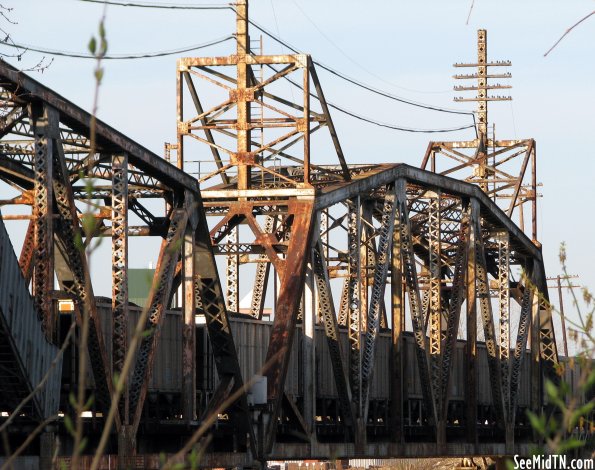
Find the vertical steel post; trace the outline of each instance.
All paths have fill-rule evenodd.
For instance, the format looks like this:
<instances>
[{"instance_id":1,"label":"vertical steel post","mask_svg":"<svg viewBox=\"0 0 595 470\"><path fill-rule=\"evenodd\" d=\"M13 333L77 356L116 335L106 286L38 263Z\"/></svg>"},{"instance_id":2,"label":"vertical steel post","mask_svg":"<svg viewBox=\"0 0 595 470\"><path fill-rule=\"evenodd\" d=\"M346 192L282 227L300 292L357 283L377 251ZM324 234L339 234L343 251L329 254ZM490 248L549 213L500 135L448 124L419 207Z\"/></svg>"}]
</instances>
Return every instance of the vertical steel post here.
<instances>
[{"instance_id":1,"label":"vertical steel post","mask_svg":"<svg viewBox=\"0 0 595 470\"><path fill-rule=\"evenodd\" d=\"M176 103L177 121L177 168L184 169L184 140L183 138L185 131L183 124L184 118L184 108L183 103L184 99L183 88L182 71L179 64L176 77L177 99Z\"/></svg>"},{"instance_id":2,"label":"vertical steel post","mask_svg":"<svg viewBox=\"0 0 595 470\"><path fill-rule=\"evenodd\" d=\"M239 311L239 256L238 252L239 248L238 241L239 228L235 226L228 232L227 239L228 252L226 258L226 290L227 310L238 313Z\"/></svg>"},{"instance_id":3,"label":"vertical steel post","mask_svg":"<svg viewBox=\"0 0 595 470\"><path fill-rule=\"evenodd\" d=\"M315 439L316 434L314 430L316 410L316 395L315 378L316 360L315 339L316 310L317 299L314 282L314 274L312 268L312 262L310 259L304 280L303 323L303 343L302 347L303 375L303 417L311 439Z\"/></svg>"},{"instance_id":4,"label":"vertical steel post","mask_svg":"<svg viewBox=\"0 0 595 470\"><path fill-rule=\"evenodd\" d=\"M194 250L195 244L194 235L195 229L189 222L184 233L183 246L183 280L182 284L183 294L183 303L182 308L183 314L182 337L182 413L185 421L189 422L196 419L196 331L195 319L196 305L195 278L196 276L194 259L195 255Z\"/></svg>"},{"instance_id":5,"label":"vertical steel post","mask_svg":"<svg viewBox=\"0 0 595 470\"><path fill-rule=\"evenodd\" d=\"M237 115L237 146L236 161L238 170L237 183L238 189L248 189L250 186L250 168L249 161L251 157L249 154L251 149L250 110L250 100L248 96L249 80L249 66L247 65L246 56L250 50L249 44L248 23L248 4L247 0L237 0L235 5L236 11L237 69L237 84L236 93Z\"/></svg>"},{"instance_id":6,"label":"vertical steel post","mask_svg":"<svg viewBox=\"0 0 595 470\"><path fill-rule=\"evenodd\" d=\"M369 394L373 377L375 359L376 343L379 331L381 313L384 307L386 282L388 276L392 247L396 206L395 185L387 185L382 214L377 250L373 275L373 281L367 318L367 328L362 357L362 393L364 412L364 421L367 422L369 403Z\"/></svg>"},{"instance_id":7,"label":"vertical steel post","mask_svg":"<svg viewBox=\"0 0 595 470\"><path fill-rule=\"evenodd\" d=\"M391 272L391 300L392 322L391 347L390 408L392 436L393 441L404 443L403 402L404 395L403 390L404 379L403 374L404 369L403 352L403 335L405 312L405 299L403 287L403 279L400 236L401 230L399 218L396 218L393 233L393 238Z\"/></svg>"},{"instance_id":8,"label":"vertical steel post","mask_svg":"<svg viewBox=\"0 0 595 470\"><path fill-rule=\"evenodd\" d=\"M471 203L470 208L470 222L471 228L469 232L469 247L467 257L467 282L466 297L467 313L466 324L467 328L466 355L466 369L465 391L466 413L466 433L468 442L476 446L478 441L477 428L477 305L476 301L477 297L476 247L477 239L478 235L475 231L475 225L474 221L479 219L479 205Z\"/></svg>"},{"instance_id":9,"label":"vertical steel post","mask_svg":"<svg viewBox=\"0 0 595 470\"><path fill-rule=\"evenodd\" d=\"M28 285L31 279L33 273L35 249L35 241L36 221L33 217L29 222L26 234L24 240L19 259L19 264L23 277Z\"/></svg>"},{"instance_id":10,"label":"vertical steel post","mask_svg":"<svg viewBox=\"0 0 595 470\"><path fill-rule=\"evenodd\" d=\"M429 272L429 317L430 321L429 344L431 375L431 380L437 416L437 441L439 445L445 444L446 421L442 419L441 386L442 335L442 280L441 257L441 224L440 193L429 192L428 215Z\"/></svg>"},{"instance_id":11,"label":"vertical steel post","mask_svg":"<svg viewBox=\"0 0 595 470\"><path fill-rule=\"evenodd\" d=\"M500 319L499 322L499 350L501 374L504 404L506 410L510 409L509 396L510 387L509 380L510 342L510 287L509 283L510 257L510 251L509 236L508 232L502 232L495 235L498 247L498 299Z\"/></svg>"},{"instance_id":12,"label":"vertical steel post","mask_svg":"<svg viewBox=\"0 0 595 470\"><path fill-rule=\"evenodd\" d=\"M304 114L303 123L303 129L300 129L303 134L303 141L304 146L303 150L304 154L304 184L310 184L310 76L311 60L309 56L302 56L307 57L303 69L303 116Z\"/></svg>"},{"instance_id":13,"label":"vertical steel post","mask_svg":"<svg viewBox=\"0 0 595 470\"><path fill-rule=\"evenodd\" d=\"M505 429L506 411L504 407L502 384L502 380L495 328L492 309L485 252L485 243L482 235L481 222L479 217L472 221L475 234L476 265L477 297L480 309L484 334L492 396L498 424L501 430ZM470 204L479 206L479 202L473 198ZM477 212L479 215L479 208Z\"/></svg>"},{"instance_id":14,"label":"vertical steel post","mask_svg":"<svg viewBox=\"0 0 595 470\"><path fill-rule=\"evenodd\" d=\"M54 203L53 188L53 169L54 137L51 133L52 123L57 127L57 122L51 123L50 120L57 120L55 113L46 106L31 105L31 117L35 139L35 152L33 161L34 179L34 200L33 215L35 223L35 236L36 248L33 277L33 293L38 313L42 320L42 327L47 338L51 341L55 340L55 318L52 297L52 292L54 288L54 226L53 207Z\"/></svg>"},{"instance_id":15,"label":"vertical steel post","mask_svg":"<svg viewBox=\"0 0 595 470\"><path fill-rule=\"evenodd\" d=\"M128 158L126 154L112 156L112 210L111 214L112 236L112 305L113 325L112 348L112 374L119 376L118 380L125 380L121 375L127 351L128 331L128 195ZM123 392L120 407L120 413L124 425L128 425L128 396L127 387Z\"/></svg>"},{"instance_id":16,"label":"vertical steel post","mask_svg":"<svg viewBox=\"0 0 595 470\"><path fill-rule=\"evenodd\" d=\"M406 181L398 178L396 185L397 204L399 220L401 253L403 265L402 269L408 292L410 312L415 342L415 349L423 397L427 412L429 423L436 424L437 417L428 363L428 346L424 326L415 258L413 247L413 238L409 218L409 210L407 204Z\"/></svg>"},{"instance_id":17,"label":"vertical steel post","mask_svg":"<svg viewBox=\"0 0 595 470\"><path fill-rule=\"evenodd\" d=\"M357 420L362 416L361 378L361 324L362 320L361 309L361 250L360 243L361 239L360 198L357 196L349 201L348 228L348 249L349 259L348 274L349 278L348 291L348 334L350 346L350 375L352 391L352 398L355 404Z\"/></svg>"}]
</instances>

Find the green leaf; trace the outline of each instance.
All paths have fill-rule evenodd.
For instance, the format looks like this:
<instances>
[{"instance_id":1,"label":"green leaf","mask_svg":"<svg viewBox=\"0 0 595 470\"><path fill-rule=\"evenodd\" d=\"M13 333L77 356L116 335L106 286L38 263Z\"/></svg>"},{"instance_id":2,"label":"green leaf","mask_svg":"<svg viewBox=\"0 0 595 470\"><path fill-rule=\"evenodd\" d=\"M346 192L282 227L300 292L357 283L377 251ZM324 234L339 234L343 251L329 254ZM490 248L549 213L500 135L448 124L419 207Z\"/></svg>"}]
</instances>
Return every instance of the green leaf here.
<instances>
[{"instance_id":1,"label":"green leaf","mask_svg":"<svg viewBox=\"0 0 595 470\"><path fill-rule=\"evenodd\" d=\"M89 213L85 213L82 218L82 222L83 230L86 236L88 237L92 235L95 231L96 226L97 222L93 214Z\"/></svg>"},{"instance_id":2,"label":"green leaf","mask_svg":"<svg viewBox=\"0 0 595 470\"><path fill-rule=\"evenodd\" d=\"M82 239L82 235L79 233L77 233L74 238L74 244L77 250L82 251L86 248L85 247Z\"/></svg>"},{"instance_id":3,"label":"green leaf","mask_svg":"<svg viewBox=\"0 0 595 470\"><path fill-rule=\"evenodd\" d=\"M586 381L581 387L583 391L587 391L591 389L595 384L595 369L593 369L588 376Z\"/></svg>"},{"instance_id":4,"label":"green leaf","mask_svg":"<svg viewBox=\"0 0 595 470\"><path fill-rule=\"evenodd\" d=\"M558 388L556 386L552 381L548 380L546 380L545 386L547 394L548 394L549 398L554 399L558 398L559 394Z\"/></svg>"},{"instance_id":5,"label":"green leaf","mask_svg":"<svg viewBox=\"0 0 595 470\"><path fill-rule=\"evenodd\" d=\"M75 434L75 429L72 420L69 415L65 415L64 418L64 424L66 429L71 436L74 436Z\"/></svg>"},{"instance_id":6,"label":"green leaf","mask_svg":"<svg viewBox=\"0 0 595 470\"><path fill-rule=\"evenodd\" d=\"M101 83L103 76L103 68L98 68L95 72L95 78L98 83Z\"/></svg>"},{"instance_id":7,"label":"green leaf","mask_svg":"<svg viewBox=\"0 0 595 470\"><path fill-rule=\"evenodd\" d=\"M541 415L539 416L532 412L528 410L526 413L530 421L531 427L537 432L543 436L546 432L545 433L546 427L545 416Z\"/></svg>"},{"instance_id":8,"label":"green leaf","mask_svg":"<svg viewBox=\"0 0 595 470\"><path fill-rule=\"evenodd\" d=\"M581 417L587 417L591 411L595 408L595 401L591 401L576 409L572 414L570 420L570 426L573 427L576 425Z\"/></svg>"},{"instance_id":9,"label":"green leaf","mask_svg":"<svg viewBox=\"0 0 595 470\"><path fill-rule=\"evenodd\" d=\"M195 447L188 456L188 461L190 464L190 469L194 470L198 469L199 459L199 453L197 448Z\"/></svg>"},{"instance_id":10,"label":"green leaf","mask_svg":"<svg viewBox=\"0 0 595 470\"><path fill-rule=\"evenodd\" d=\"M142 338L146 338L150 337L153 333L154 332L154 328L150 328L145 330L144 330L141 335Z\"/></svg>"},{"instance_id":11,"label":"green leaf","mask_svg":"<svg viewBox=\"0 0 595 470\"><path fill-rule=\"evenodd\" d=\"M94 402L94 395L90 395L87 401L84 406L85 411L86 410L89 410L93 404Z\"/></svg>"},{"instance_id":12,"label":"green leaf","mask_svg":"<svg viewBox=\"0 0 595 470\"><path fill-rule=\"evenodd\" d=\"M95 37L91 37L91 38L88 44L88 48L91 53L91 54L95 54L96 50L96 41Z\"/></svg>"},{"instance_id":13,"label":"green leaf","mask_svg":"<svg viewBox=\"0 0 595 470\"><path fill-rule=\"evenodd\" d=\"M87 437L83 437L79 445L79 452L82 453L85 449L88 443L88 441Z\"/></svg>"},{"instance_id":14,"label":"green leaf","mask_svg":"<svg viewBox=\"0 0 595 470\"><path fill-rule=\"evenodd\" d=\"M108 48L108 43L106 39L102 38L101 45L100 54L102 57L106 55Z\"/></svg>"},{"instance_id":15,"label":"green leaf","mask_svg":"<svg viewBox=\"0 0 595 470\"><path fill-rule=\"evenodd\" d=\"M556 450L556 452L560 454L564 454L570 450L582 447L585 443L586 442L582 441L572 437L568 439L561 442L559 446Z\"/></svg>"},{"instance_id":16,"label":"green leaf","mask_svg":"<svg viewBox=\"0 0 595 470\"><path fill-rule=\"evenodd\" d=\"M79 406L78 405L76 397L74 393L72 391L69 395L69 402L71 406L75 409Z\"/></svg>"}]
</instances>

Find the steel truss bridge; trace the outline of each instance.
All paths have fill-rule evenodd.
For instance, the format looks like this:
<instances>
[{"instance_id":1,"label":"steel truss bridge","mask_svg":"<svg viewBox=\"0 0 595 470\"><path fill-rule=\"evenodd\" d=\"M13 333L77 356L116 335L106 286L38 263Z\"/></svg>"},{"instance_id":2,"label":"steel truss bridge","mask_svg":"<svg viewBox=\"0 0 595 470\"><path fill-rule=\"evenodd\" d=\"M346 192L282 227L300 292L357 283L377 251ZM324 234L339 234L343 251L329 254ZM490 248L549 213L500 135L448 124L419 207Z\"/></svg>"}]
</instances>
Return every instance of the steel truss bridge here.
<instances>
[{"instance_id":1,"label":"steel truss bridge","mask_svg":"<svg viewBox=\"0 0 595 470\"><path fill-rule=\"evenodd\" d=\"M214 419L202 464L209 466L251 465L257 461L306 458L505 455L526 452L533 438L523 410L544 410L544 379L557 380L558 357L540 244L527 236L484 186L399 163L347 164L311 58L307 55L268 56L251 53L247 29L247 4L238 2L238 52L228 57L179 59L178 66L178 141L167 147L169 162L97 119L93 126L88 113L11 66L0 62L1 109L0 178L19 194L2 202L4 221L21 218L29 221L23 245L12 247L2 223L0 290L0 406L11 446L17 447L41 421L48 424L27 452L53 456L55 437L61 440L60 454L69 455L72 445L62 417L73 412L67 396L77 388L77 346L69 345L61 356L57 353L74 323L77 333L84 318L89 321L87 390L96 398L84 430L93 451L112 402L115 376L122 375L128 350L136 351L106 453L130 458L177 451L208 418ZM128 303L128 247L132 236L162 238L152 287L144 310ZM112 242L112 298L107 300L96 297L84 249L100 236ZM315 131L328 136L337 163L317 163L310 138ZM196 142L213 154L212 166L192 176L188 169ZM287 77L303 89L297 101L282 97L273 86ZM481 128L470 163L493 143ZM251 307L240 309L240 284L251 286ZM15 414L15 409L50 370L40 392ZM10 205L31 206L31 216L9 216ZM432 143L424 165L440 150L466 147ZM199 95L203 82L223 92L220 102L216 93ZM521 178L507 184L518 195L524 192ZM57 305L65 300L73 303L73 312L61 312ZM267 380L263 399L255 384ZM138 320L144 335L133 337ZM511 322L511 304L516 305L516 322ZM267 305L273 305L272 320L266 317ZM384 160L399 160L397 155L383 155ZM177 306L171 299L182 289Z\"/></svg>"}]
</instances>

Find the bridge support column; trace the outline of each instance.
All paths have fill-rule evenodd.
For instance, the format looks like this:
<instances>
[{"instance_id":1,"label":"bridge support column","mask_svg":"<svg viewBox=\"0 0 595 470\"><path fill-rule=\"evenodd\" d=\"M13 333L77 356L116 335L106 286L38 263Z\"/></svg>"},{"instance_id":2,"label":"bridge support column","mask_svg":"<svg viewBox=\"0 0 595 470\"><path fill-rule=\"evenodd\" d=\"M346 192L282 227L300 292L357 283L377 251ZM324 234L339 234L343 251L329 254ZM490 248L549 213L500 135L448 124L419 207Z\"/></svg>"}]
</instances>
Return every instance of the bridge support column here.
<instances>
[{"instance_id":1,"label":"bridge support column","mask_svg":"<svg viewBox=\"0 0 595 470\"><path fill-rule=\"evenodd\" d=\"M54 454L56 449L55 438L55 432L51 431L44 431L40 436L40 446L39 463L39 467L44 469L47 468L52 468L52 462Z\"/></svg>"},{"instance_id":2,"label":"bridge support column","mask_svg":"<svg viewBox=\"0 0 595 470\"><path fill-rule=\"evenodd\" d=\"M118 469L124 470L125 469L131 468L131 459L136 453L136 436L133 427L129 425L122 425L118 434Z\"/></svg>"},{"instance_id":3,"label":"bridge support column","mask_svg":"<svg viewBox=\"0 0 595 470\"><path fill-rule=\"evenodd\" d=\"M445 455L446 449L446 442L447 444L446 435L446 421L441 419L436 423L436 438L437 446L439 454Z\"/></svg>"},{"instance_id":4,"label":"bridge support column","mask_svg":"<svg viewBox=\"0 0 595 470\"><path fill-rule=\"evenodd\" d=\"M505 446L506 454L509 455L514 455L514 423L512 423L508 422L507 424L506 422L505 437Z\"/></svg>"},{"instance_id":5,"label":"bridge support column","mask_svg":"<svg viewBox=\"0 0 595 470\"><path fill-rule=\"evenodd\" d=\"M315 431L314 426L315 422L316 408L315 365L316 358L315 347L316 299L316 295L314 285L314 276L311 269L307 269L305 277L305 281L303 319L304 337L303 352L304 370L303 368L304 390L303 415L307 430L310 434L310 441L315 440Z\"/></svg>"}]
</instances>

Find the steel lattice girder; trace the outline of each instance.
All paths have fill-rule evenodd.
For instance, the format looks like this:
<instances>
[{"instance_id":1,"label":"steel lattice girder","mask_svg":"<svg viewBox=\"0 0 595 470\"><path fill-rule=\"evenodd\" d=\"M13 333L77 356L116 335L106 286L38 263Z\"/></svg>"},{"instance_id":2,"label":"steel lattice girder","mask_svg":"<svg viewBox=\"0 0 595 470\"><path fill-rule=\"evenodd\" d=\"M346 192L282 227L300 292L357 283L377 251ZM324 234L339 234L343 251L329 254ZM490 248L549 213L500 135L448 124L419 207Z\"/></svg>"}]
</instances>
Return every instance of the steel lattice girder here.
<instances>
[{"instance_id":1,"label":"steel lattice girder","mask_svg":"<svg viewBox=\"0 0 595 470\"><path fill-rule=\"evenodd\" d=\"M399 216L395 221L398 233L398 249L394 251L410 277L408 281L409 294L415 304L418 337L425 336L421 322L419 287L413 278L417 271L416 260L421 228L410 221L411 188L440 192L451 197L469 200L484 221L480 227L478 217L473 220L475 247L474 251L483 284L480 295L484 295L489 267L481 246L484 242L484 229L506 231L510 240L510 250L518 258L534 262L543 273L541 254L538 249L485 194L477 188L443 176L432 174L404 165L378 165L354 171L352 182L336 183L323 183L307 194L310 199L285 200L284 205L291 206L290 217L285 215L274 235L256 227L255 218L239 211L258 237L263 237L260 244L272 264L276 263L282 278L280 308L276 319L268 355L278 367L269 373L269 397L275 402L267 439L271 445L275 438L276 417L283 397L282 391L286 373L292 334L296 324L300 293L304 285L303 271L310 252L318 241L310 237L313 213L354 198L374 198L383 203L386 185L396 184L396 210ZM166 192L178 175L181 183L175 186L177 194L186 188L198 202L190 211L176 206L170 219L184 223L183 218L200 217L200 223L194 222L197 251L195 255L197 284L195 302L205 314L220 371L223 387L220 395L214 397L211 408L216 409L223 396L241 389L242 382L219 279L213 259L211 243L197 186L181 172L172 167L156 162L151 172ZM544 304L539 306L540 324L540 348L542 361L552 365L557 359L551 321ZM120 147L113 141L109 147L115 153L130 150L129 161L138 168L150 166L154 156L148 156L128 141ZM372 313L359 311L358 321L372 321L372 330L376 329L376 309ZM176 263L167 260L167 282L163 287L172 286ZM60 224L66 224L66 208L73 211L74 203L56 205L62 208ZM451 261L454 267L453 284L460 281L463 273L455 271L464 261ZM72 189L65 176L66 171L60 168L57 184ZM100 141L105 145L109 135L117 141L118 133L111 135L104 125ZM84 125L71 116L65 119L72 128L83 129ZM449 314L455 315L456 300L461 298L451 295ZM373 257L377 262L380 258L378 251L386 244L386 240L376 246ZM139 395L136 399L135 419L143 408ZM143 373L144 379L136 381L134 387L146 387L147 375ZM60 198L66 202L70 196L59 187ZM15 176L19 182L27 179L26 171ZM169 238L181 237L183 231L178 228ZM247 414L247 408L240 403L238 412ZM460 243L456 251L457 258L464 251ZM64 155L57 155L60 161L66 169ZM242 418L243 425L251 429L248 419ZM76 226L74 217L70 214L70 227ZM154 340L148 351L154 355L155 344ZM254 193L254 197L267 199L267 195ZM423 362L427 361L428 349L424 348ZM169 191L169 202L178 202ZM163 300L158 309L167 307L167 300ZM282 253L280 247L288 241L286 251ZM240 200L237 206L247 207L246 202ZM60 103L61 109L68 110L68 104ZM375 281L371 289L382 289ZM445 400L441 399L443 413L446 408ZM443 375L441 393L446 389ZM484 308L486 323L491 321ZM69 251L61 240L63 252ZM76 274L79 279L84 277L85 272ZM539 274L536 279L539 288L541 283ZM448 326L457 324L449 318ZM447 361L442 360L443 374ZM432 389L429 377L426 388ZM365 367L371 371L373 361ZM460 233L459 244L465 236ZM398 266L393 258L391 266ZM226 204L230 207L235 206L235 202ZM361 274L356 281L362 282ZM154 319L159 323L158 314ZM326 270L329 276L328 262Z\"/></svg>"}]
</instances>

